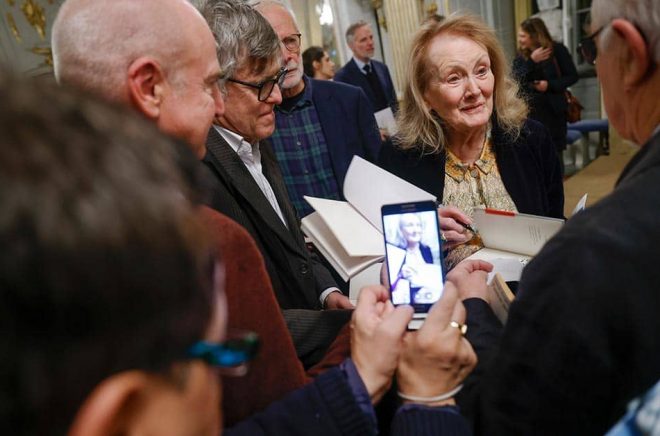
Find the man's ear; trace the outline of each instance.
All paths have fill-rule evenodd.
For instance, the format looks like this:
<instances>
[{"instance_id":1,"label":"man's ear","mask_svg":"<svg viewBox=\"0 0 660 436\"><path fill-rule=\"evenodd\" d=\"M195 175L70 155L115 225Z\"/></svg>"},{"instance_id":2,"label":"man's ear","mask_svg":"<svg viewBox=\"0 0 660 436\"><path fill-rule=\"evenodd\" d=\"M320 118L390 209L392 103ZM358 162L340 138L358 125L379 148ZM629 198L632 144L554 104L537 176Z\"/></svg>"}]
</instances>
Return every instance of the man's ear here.
<instances>
[{"instance_id":1,"label":"man's ear","mask_svg":"<svg viewBox=\"0 0 660 436\"><path fill-rule=\"evenodd\" d=\"M624 19L618 18L613 20L611 24L612 28L623 41L624 46L623 51L625 58L622 63L624 68L624 87L627 89L637 84L644 79L651 65L650 64L648 47L643 37L635 25Z\"/></svg>"},{"instance_id":2,"label":"man's ear","mask_svg":"<svg viewBox=\"0 0 660 436\"><path fill-rule=\"evenodd\" d=\"M129 420L127 418L133 411L135 403L148 388L150 383L150 377L144 372L135 370L120 373L102 381L85 400L77 412L69 431L69 436L97 436L124 433Z\"/></svg>"},{"instance_id":3,"label":"man's ear","mask_svg":"<svg viewBox=\"0 0 660 436\"><path fill-rule=\"evenodd\" d=\"M316 60L312 62L312 66L314 71L316 71L320 69L321 68L321 64L320 61L316 61Z\"/></svg>"},{"instance_id":4,"label":"man's ear","mask_svg":"<svg viewBox=\"0 0 660 436\"><path fill-rule=\"evenodd\" d=\"M167 84L164 72L157 61L148 57L141 57L132 62L128 70L128 84L130 99L133 105L141 112L150 119L154 120L158 119L163 99L164 88Z\"/></svg>"}]
</instances>

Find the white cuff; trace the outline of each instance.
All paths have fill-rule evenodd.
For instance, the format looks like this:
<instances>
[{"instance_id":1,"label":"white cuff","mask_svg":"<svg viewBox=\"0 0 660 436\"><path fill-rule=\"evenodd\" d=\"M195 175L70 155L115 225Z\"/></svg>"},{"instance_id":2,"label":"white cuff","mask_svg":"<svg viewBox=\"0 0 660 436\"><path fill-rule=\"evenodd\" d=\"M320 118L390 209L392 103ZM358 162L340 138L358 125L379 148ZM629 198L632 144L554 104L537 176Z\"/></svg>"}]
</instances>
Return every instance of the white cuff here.
<instances>
[{"instance_id":1,"label":"white cuff","mask_svg":"<svg viewBox=\"0 0 660 436\"><path fill-rule=\"evenodd\" d=\"M325 304L327 299L330 294L334 292L337 292L342 293L339 289L335 287L330 287L332 288L328 288L321 293L319 297L319 298L322 308L325 308Z\"/></svg>"}]
</instances>

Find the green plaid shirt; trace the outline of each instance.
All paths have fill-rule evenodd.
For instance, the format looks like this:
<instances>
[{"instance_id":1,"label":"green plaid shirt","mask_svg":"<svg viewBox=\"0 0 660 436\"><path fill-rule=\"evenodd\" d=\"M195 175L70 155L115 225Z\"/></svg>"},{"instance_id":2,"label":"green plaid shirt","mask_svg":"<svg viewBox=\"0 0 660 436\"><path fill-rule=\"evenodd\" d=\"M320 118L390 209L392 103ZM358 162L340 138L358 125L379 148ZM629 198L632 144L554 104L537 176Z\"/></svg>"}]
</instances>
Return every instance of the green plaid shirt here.
<instances>
[{"instance_id":1,"label":"green plaid shirt","mask_svg":"<svg viewBox=\"0 0 660 436\"><path fill-rule=\"evenodd\" d=\"M276 129L270 140L278 160L288 190L289 196L300 217L304 217L314 210L304 199L304 195L329 199L340 199L340 194L332 166L328 149L316 109L312 101L312 85L308 78L303 75L305 82L305 89L302 94L283 101L282 105L275 107L276 119Z\"/></svg>"}]
</instances>

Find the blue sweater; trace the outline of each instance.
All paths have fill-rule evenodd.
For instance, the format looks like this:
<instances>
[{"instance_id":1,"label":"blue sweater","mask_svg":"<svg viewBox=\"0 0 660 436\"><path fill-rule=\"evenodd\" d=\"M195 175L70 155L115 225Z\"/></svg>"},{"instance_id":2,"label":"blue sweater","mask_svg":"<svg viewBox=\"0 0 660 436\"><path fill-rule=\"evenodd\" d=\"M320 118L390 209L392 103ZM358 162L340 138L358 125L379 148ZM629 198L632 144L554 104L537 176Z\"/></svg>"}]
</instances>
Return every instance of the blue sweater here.
<instances>
[{"instance_id":1,"label":"blue sweater","mask_svg":"<svg viewBox=\"0 0 660 436\"><path fill-rule=\"evenodd\" d=\"M365 413L364 404L359 404L345 370L338 366L322 374L311 383L291 393L283 399L272 404L264 411L255 415L223 433L228 436L247 435L253 436L264 435L309 435L320 436L349 435L362 436L374 435L378 433L373 421L373 410ZM414 405L400 407L392 421L392 435L425 435L454 436L471 434L468 424L455 407L432 408Z\"/></svg>"}]
</instances>

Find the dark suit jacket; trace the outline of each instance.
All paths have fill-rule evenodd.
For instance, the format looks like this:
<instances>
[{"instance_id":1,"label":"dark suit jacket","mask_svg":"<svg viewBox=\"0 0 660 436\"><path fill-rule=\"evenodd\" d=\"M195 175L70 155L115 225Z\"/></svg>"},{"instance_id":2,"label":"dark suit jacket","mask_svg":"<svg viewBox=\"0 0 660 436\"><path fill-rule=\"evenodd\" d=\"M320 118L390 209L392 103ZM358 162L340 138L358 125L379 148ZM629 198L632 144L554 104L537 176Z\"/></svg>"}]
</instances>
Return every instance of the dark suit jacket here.
<instances>
[{"instance_id":1,"label":"dark suit jacket","mask_svg":"<svg viewBox=\"0 0 660 436\"><path fill-rule=\"evenodd\" d=\"M660 227L657 222L660 211L657 189L660 184L660 133L656 134L628 164L611 194L571 219L525 268L500 342L491 344L495 351L490 367L460 407L476 421L476 434L601 435L624 414L628 402L647 390L660 379L660 308L660 269L657 262L660 243ZM468 317L481 321L491 315L488 304L484 304L471 310L468 306Z\"/></svg>"},{"instance_id":2,"label":"dark suit jacket","mask_svg":"<svg viewBox=\"0 0 660 436\"><path fill-rule=\"evenodd\" d=\"M335 176L338 184L339 194L343 197L342 192L345 175L353 156L357 155L373 162L377 160L381 145L380 136L373 113L373 108L363 92L358 88L341 83L305 78L306 84L311 90L312 100L317 112L325 138Z\"/></svg>"},{"instance_id":3,"label":"dark suit jacket","mask_svg":"<svg viewBox=\"0 0 660 436\"><path fill-rule=\"evenodd\" d=\"M353 58L337 71L334 77L334 81L347 83L362 88L374 107L375 107L376 98L365 74L361 72ZM398 104L395 89L387 66L381 62L371 59L370 62L383 88L387 102L395 113L398 109Z\"/></svg>"},{"instance_id":4,"label":"dark suit jacket","mask_svg":"<svg viewBox=\"0 0 660 436\"><path fill-rule=\"evenodd\" d=\"M263 173L270 183L289 228L286 228L239 157L216 130L211 128L207 141L207 152L202 162L211 170L214 181L210 187L209 206L232 218L247 229L256 242L263 256L279 303L282 309L320 309L319 295L326 289L337 285L328 270L320 264L316 258L312 257L306 247L296 214L288 198L282 176L272 150L267 144L260 144Z\"/></svg>"},{"instance_id":5,"label":"dark suit jacket","mask_svg":"<svg viewBox=\"0 0 660 436\"><path fill-rule=\"evenodd\" d=\"M520 135L515 142L511 142L494 121L491 136L495 151L497 164L504 184L519 212L558 218L563 218L564 197L563 183L558 159L546 129L537 122L527 119ZM443 196L445 176L444 172L446 156L445 152L423 155L418 148L402 151L388 141L383 146L379 162L381 167L436 196L441 203Z\"/></svg>"}]
</instances>

